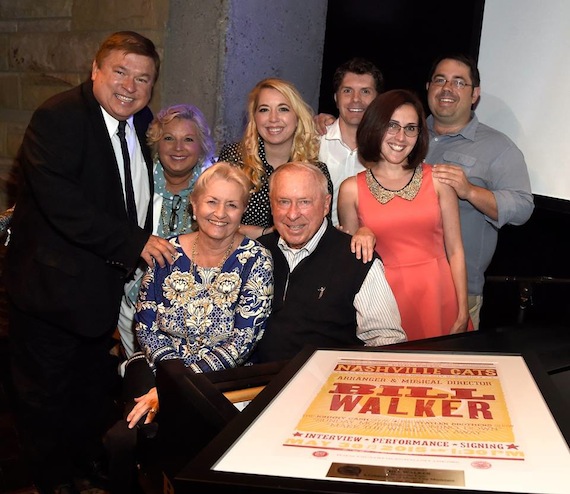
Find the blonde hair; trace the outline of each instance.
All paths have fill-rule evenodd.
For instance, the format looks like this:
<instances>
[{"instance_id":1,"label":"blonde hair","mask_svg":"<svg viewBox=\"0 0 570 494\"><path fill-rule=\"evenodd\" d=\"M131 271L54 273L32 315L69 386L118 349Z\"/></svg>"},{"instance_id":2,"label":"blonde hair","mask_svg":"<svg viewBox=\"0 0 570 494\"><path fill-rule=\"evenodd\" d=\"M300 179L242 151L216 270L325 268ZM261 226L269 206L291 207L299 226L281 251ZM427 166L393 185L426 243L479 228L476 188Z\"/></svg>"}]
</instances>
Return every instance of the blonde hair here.
<instances>
[{"instance_id":1,"label":"blonde hair","mask_svg":"<svg viewBox=\"0 0 570 494\"><path fill-rule=\"evenodd\" d=\"M162 139L164 132L164 126L176 118L185 119L194 123L196 127L198 140L202 151L200 157L198 165L201 165L207 162L212 162L215 148L214 142L210 129L202 112L196 106L189 104L177 104L160 110L156 116L150 124L146 133L147 141L154 160L158 155L158 143Z\"/></svg>"},{"instance_id":2,"label":"blonde hair","mask_svg":"<svg viewBox=\"0 0 570 494\"><path fill-rule=\"evenodd\" d=\"M290 157L290 161L305 161L314 162L318 160L319 144L319 138L313 118L314 114L311 108L303 99L300 93L292 83L278 78L266 78L257 83L255 87L249 92L247 108L247 118L248 122L241 143L241 149L243 157L243 169L254 185L255 191L259 190L262 178L265 174L264 166L259 156L259 136L254 117L258 106L259 98L262 89L274 89L281 93L288 101L292 110L297 115L298 123L293 138L293 142Z\"/></svg>"},{"instance_id":3,"label":"blonde hair","mask_svg":"<svg viewBox=\"0 0 570 494\"><path fill-rule=\"evenodd\" d=\"M210 181L217 178L222 179L229 182L233 182L239 185L242 191L242 197L244 204L244 210L247 205L249 200L252 184L250 180L242 169L227 162L217 162L204 171L199 177L191 193L191 199L195 200L204 193Z\"/></svg>"}]
</instances>

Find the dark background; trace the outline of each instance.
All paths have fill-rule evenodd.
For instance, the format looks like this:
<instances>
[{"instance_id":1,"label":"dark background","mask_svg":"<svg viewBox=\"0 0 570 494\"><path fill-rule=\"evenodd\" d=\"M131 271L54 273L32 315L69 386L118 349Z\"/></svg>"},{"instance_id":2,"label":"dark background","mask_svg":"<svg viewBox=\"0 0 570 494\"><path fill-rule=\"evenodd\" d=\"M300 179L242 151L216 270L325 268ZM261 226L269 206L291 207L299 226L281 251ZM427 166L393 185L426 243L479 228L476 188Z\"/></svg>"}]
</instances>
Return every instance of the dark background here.
<instances>
[{"instance_id":1,"label":"dark background","mask_svg":"<svg viewBox=\"0 0 570 494\"><path fill-rule=\"evenodd\" d=\"M459 2L446 2L406 0L329 0L327 18L320 98L318 111L337 115L332 89L332 77L337 66L355 56L366 57L378 66L385 78L385 89L406 88L417 92L427 109L425 85L432 61L439 55L452 52L463 52L478 59L485 0L463 0ZM535 195L535 212L524 226L505 226L500 230L498 247L487 273L480 329L520 324L569 326L570 309L570 201ZM482 86L485 86L485 74L481 74Z\"/></svg>"},{"instance_id":2,"label":"dark background","mask_svg":"<svg viewBox=\"0 0 570 494\"><path fill-rule=\"evenodd\" d=\"M425 101L425 85L429 69L433 61L438 55L450 52L462 52L478 58L484 4L484 0L465 0L451 3L447 2L404 0L329 0L327 18L319 107L319 111L338 115L333 99L332 80L335 69L342 63L355 56L364 57L375 63L382 72L385 80L385 90L403 88L414 90Z\"/></svg>"}]
</instances>

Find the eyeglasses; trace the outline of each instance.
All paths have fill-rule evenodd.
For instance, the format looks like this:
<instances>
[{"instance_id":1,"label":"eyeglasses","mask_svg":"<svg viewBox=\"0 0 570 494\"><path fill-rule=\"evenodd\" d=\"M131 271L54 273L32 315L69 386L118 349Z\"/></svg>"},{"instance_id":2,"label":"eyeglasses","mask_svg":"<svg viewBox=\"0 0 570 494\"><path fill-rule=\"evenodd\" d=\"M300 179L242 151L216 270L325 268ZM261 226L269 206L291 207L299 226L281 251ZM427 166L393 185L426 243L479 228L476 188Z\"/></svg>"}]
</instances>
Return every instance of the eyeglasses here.
<instances>
[{"instance_id":1,"label":"eyeglasses","mask_svg":"<svg viewBox=\"0 0 570 494\"><path fill-rule=\"evenodd\" d=\"M389 134L394 135L399 133L402 128L404 130L404 134L408 137L415 137L419 135L420 129L420 125L410 125L402 126L398 123L394 121L390 121L388 124L387 131L385 131Z\"/></svg>"},{"instance_id":2,"label":"eyeglasses","mask_svg":"<svg viewBox=\"0 0 570 494\"><path fill-rule=\"evenodd\" d=\"M178 212L180 209L182 202L182 197L177 194L172 197L172 210L168 226L171 232L175 231L178 227L179 217Z\"/></svg>"},{"instance_id":3,"label":"eyeglasses","mask_svg":"<svg viewBox=\"0 0 570 494\"><path fill-rule=\"evenodd\" d=\"M431 80L431 84L442 87L449 81L450 85L459 90L463 89L467 86L473 87L473 85L465 82L461 79L456 79L448 80L443 77L435 77Z\"/></svg>"}]
</instances>

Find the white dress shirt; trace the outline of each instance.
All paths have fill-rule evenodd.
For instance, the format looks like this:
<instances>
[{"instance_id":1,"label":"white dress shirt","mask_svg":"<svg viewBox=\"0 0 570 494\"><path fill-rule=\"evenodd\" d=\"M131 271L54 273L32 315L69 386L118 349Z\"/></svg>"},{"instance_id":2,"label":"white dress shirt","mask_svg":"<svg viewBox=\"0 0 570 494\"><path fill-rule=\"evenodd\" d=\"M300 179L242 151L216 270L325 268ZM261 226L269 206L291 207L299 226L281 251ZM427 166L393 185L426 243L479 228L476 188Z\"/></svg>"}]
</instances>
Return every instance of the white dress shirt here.
<instances>
[{"instance_id":1,"label":"white dress shirt","mask_svg":"<svg viewBox=\"0 0 570 494\"><path fill-rule=\"evenodd\" d=\"M139 226L144 226L148 210L150 195L150 188L149 177L139 141L133 123L133 117L130 117L127 121L125 132L131 160L131 174L137 210L137 217ZM117 160L119 172L123 186L123 193L125 189L125 181L122 150L119 138L117 132L119 122L111 116L101 107L107 128ZM126 202L126 195L124 192L125 200Z\"/></svg>"},{"instance_id":2,"label":"white dress shirt","mask_svg":"<svg viewBox=\"0 0 570 494\"><path fill-rule=\"evenodd\" d=\"M333 185L333 200L331 205L333 225L338 227L339 223L337 210L338 194L341 183L348 177L354 176L365 168L358 159L358 154L357 149L352 150L348 145L343 142L340 129L339 118L334 123L327 128L327 133L320 138L319 160L326 164L330 174Z\"/></svg>"}]
</instances>

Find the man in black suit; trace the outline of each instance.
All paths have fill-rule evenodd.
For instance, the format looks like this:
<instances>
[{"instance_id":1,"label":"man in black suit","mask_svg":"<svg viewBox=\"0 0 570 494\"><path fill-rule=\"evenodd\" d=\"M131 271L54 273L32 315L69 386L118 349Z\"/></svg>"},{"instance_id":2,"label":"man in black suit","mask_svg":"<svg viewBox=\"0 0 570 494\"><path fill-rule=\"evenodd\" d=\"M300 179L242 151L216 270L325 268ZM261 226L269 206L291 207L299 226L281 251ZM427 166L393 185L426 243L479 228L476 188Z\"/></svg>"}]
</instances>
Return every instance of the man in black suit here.
<instances>
[{"instance_id":1,"label":"man in black suit","mask_svg":"<svg viewBox=\"0 0 570 494\"><path fill-rule=\"evenodd\" d=\"M109 426L112 393L109 384L117 369L109 355L125 282L141 260L163 266L172 262L173 248L166 240L151 234L152 161L144 133L153 116L148 106L159 71L160 61L153 42L135 32L118 32L103 41L92 64L91 80L49 99L34 112L18 155L20 176L19 193L10 227L11 235L4 270L10 313L10 334L13 378L18 400L18 416L24 449L40 492L75 492L72 477L77 474L77 462L90 460L97 451L102 433ZM126 207L130 180L133 186L136 210L129 220ZM125 120L128 157L123 159L122 144L116 132ZM123 167L125 160L131 169Z\"/></svg>"}]
</instances>

